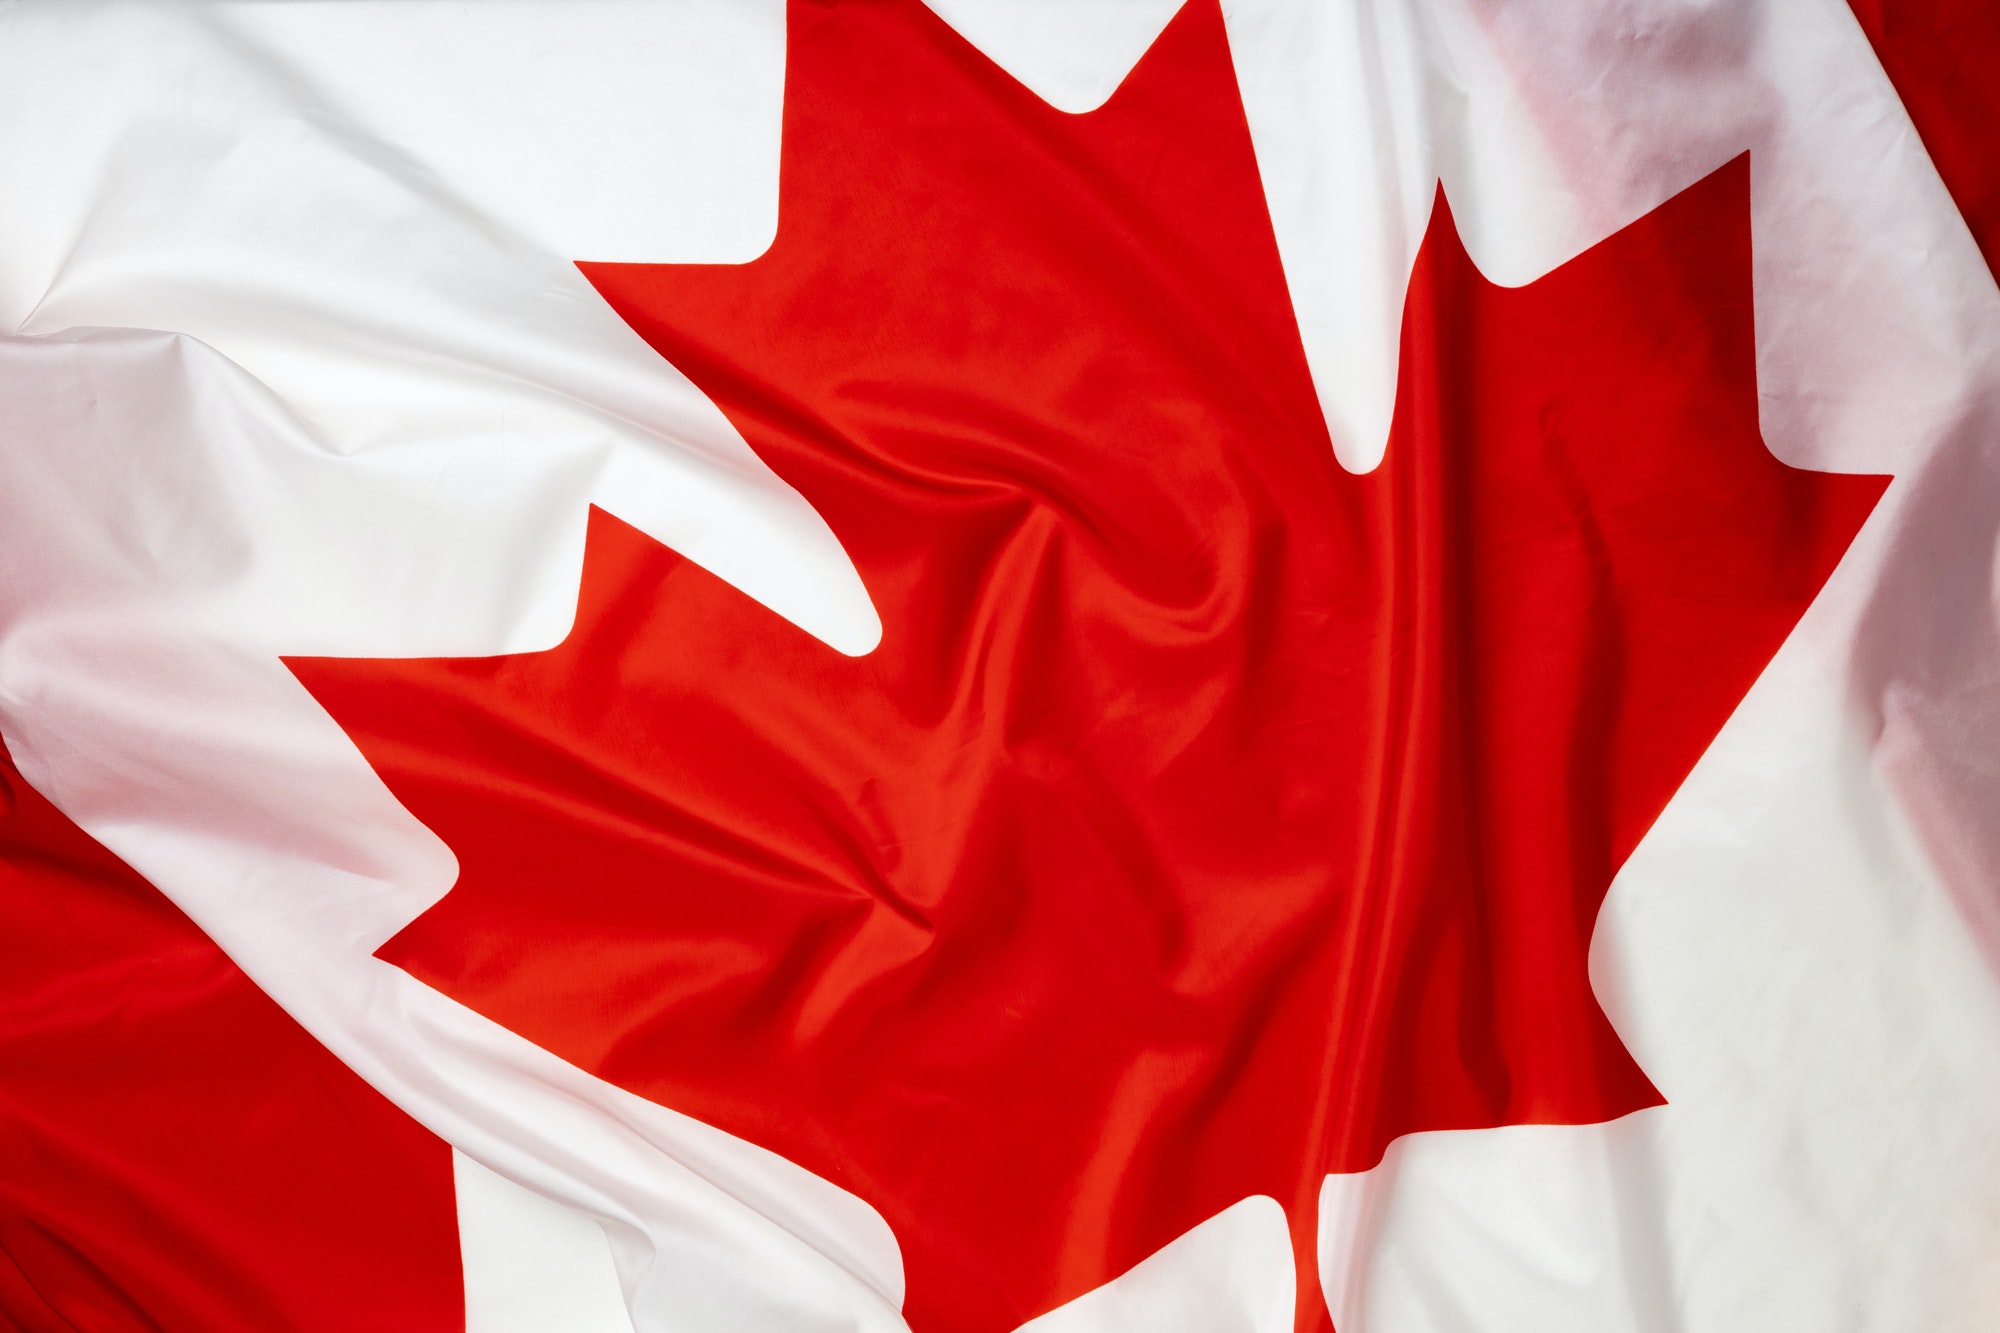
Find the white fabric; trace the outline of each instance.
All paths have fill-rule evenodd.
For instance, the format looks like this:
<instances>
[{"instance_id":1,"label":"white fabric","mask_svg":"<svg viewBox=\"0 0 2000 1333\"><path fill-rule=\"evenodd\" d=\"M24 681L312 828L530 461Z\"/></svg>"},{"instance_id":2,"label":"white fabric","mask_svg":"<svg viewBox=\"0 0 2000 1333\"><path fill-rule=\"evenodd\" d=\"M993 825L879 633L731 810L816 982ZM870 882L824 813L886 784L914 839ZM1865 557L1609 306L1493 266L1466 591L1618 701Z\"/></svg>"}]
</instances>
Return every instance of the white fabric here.
<instances>
[{"instance_id":1,"label":"white fabric","mask_svg":"<svg viewBox=\"0 0 2000 1333\"><path fill-rule=\"evenodd\" d=\"M368 955L450 886L452 855L404 811L275 655L490 653L552 644L573 614L586 500L595 499L843 651L866 651L880 631L866 594L826 525L746 449L720 413L605 309L570 260L749 258L772 234L783 26L776 0L343 0L16 0L0 17L0 388L0 730L37 788L166 891L316 1037L484 1168L603 1221L637 1330L898 1329L902 1266L893 1235L867 1204L758 1149L599 1082ZM1372 466L1385 436L1403 281L1441 176L1476 260L1497 281L1526 282L1747 148L1752 157L1759 369L1767 440L1788 462L1900 475L1847 561L1614 886L1595 944L1594 979L1619 1031L1671 1103L1612 1125L1415 1136L1374 1172L1327 1183L1323 1278L1346 1333L1461 1329L1984 1330L2000 1315L2000 907L2000 830L1959 779L2000 694L1992 427L2000 296L1841 0L1514 0L1227 0L1232 49L1308 354L1344 463ZM1165 11L1122 0L1073 0L1075 19L1009 15L1006 0L953 0L940 11L1067 110L1131 64L1133 35ZM1195 1234L1131 1276L1152 1302L1211 1283ZM1117 1329L1129 1302L1083 1298L1061 1315L1062 1333ZM1264 1328L1254 1292L1214 1321Z\"/></svg>"},{"instance_id":2,"label":"white fabric","mask_svg":"<svg viewBox=\"0 0 2000 1333\"><path fill-rule=\"evenodd\" d=\"M541 1197L454 1150L453 1162L466 1297L466 1333L634 1333L605 1233L591 1218Z\"/></svg>"}]
</instances>

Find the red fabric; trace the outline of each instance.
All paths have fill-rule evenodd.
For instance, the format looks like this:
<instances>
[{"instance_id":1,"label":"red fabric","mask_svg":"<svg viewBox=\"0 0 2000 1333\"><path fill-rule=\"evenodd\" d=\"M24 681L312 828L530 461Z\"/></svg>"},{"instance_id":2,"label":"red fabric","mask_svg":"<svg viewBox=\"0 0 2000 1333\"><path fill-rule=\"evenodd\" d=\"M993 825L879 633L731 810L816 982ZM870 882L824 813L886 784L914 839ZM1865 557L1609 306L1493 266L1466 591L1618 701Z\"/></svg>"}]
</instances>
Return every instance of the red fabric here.
<instances>
[{"instance_id":1,"label":"red fabric","mask_svg":"<svg viewBox=\"0 0 2000 1333\"><path fill-rule=\"evenodd\" d=\"M1943 180L1955 198L1990 266L2000 272L2000 109L2000 5L1991 0L1850 0L1851 6L1895 86Z\"/></svg>"},{"instance_id":2,"label":"red fabric","mask_svg":"<svg viewBox=\"0 0 2000 1333\"><path fill-rule=\"evenodd\" d=\"M781 1152L880 1207L904 1246L912 1328L993 1333L1077 1296L1247 1194L1278 1197L1299 1234L1303 1316L1325 1322L1309 1257L1321 1177L1374 1164L1391 1137L1420 1129L1602 1120L1658 1101L1592 997L1585 950L1609 880L1804 610L1882 491L1884 479L1811 475L1778 464L1758 438L1744 160L1527 289L1497 289L1472 269L1441 200L1410 286L1395 425L1383 467L1354 477L1336 465L1294 325L1215 3L1191 3L1103 110L1072 117L1041 104L912 1L791 8L779 237L765 257L740 266L585 266L608 301L721 405L760 454L820 510L856 561L886 628L872 656L845 659L621 523L594 515L575 631L552 653L461 661L298 661L294 669L463 867L457 888L383 950L418 976L602 1076Z\"/></svg>"},{"instance_id":3,"label":"red fabric","mask_svg":"<svg viewBox=\"0 0 2000 1333\"><path fill-rule=\"evenodd\" d=\"M34 1333L311 1333L454 1333L465 1325L449 1149L378 1096L287 1017L164 898L28 787L0 749L0 1104L0 1327Z\"/></svg>"}]
</instances>

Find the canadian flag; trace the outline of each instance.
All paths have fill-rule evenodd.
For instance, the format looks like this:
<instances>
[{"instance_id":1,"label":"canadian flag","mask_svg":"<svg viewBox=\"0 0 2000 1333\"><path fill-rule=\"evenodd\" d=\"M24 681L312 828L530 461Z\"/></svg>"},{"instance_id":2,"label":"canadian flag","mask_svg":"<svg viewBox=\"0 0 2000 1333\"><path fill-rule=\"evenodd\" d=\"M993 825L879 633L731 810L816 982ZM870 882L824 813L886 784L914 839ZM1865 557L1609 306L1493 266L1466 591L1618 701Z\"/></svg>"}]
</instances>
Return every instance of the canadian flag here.
<instances>
[{"instance_id":1,"label":"canadian flag","mask_svg":"<svg viewBox=\"0 0 2000 1333\"><path fill-rule=\"evenodd\" d=\"M19 0L0 11L0 1185L0 1325L28 1330L1074 1333L1987 1330L2000 1310L2000 296L1985 261L2000 116L1969 83L2000 51L2000 26L1969 1L1641 0Z\"/></svg>"}]
</instances>

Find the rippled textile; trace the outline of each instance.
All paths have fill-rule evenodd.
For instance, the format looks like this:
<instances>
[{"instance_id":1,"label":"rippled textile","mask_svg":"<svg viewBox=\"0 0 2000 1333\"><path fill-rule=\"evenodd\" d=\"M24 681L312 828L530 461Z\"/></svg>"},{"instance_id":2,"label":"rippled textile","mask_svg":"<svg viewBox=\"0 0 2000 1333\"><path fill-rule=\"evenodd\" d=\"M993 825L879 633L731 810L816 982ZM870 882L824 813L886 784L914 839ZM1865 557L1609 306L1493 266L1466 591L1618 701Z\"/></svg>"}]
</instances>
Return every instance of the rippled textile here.
<instances>
[{"instance_id":1,"label":"rippled textile","mask_svg":"<svg viewBox=\"0 0 2000 1333\"><path fill-rule=\"evenodd\" d=\"M1992 477L1983 397L1992 294L1839 5L1375 8L1350 41L1306 5L1135 5L1082 37L1137 63L1069 67L972 2L683 6L703 50L782 52L782 156L771 61L701 86L714 107L563 155L454 159L403 84L315 44L367 9L391 67L427 39L448 103L461 56L537 8L494 5L472 29L421 0L395 5L24 5L0 13L0 50L74 52L8 66L0 174L40 187L0 230L0 494L0 727L15 758L0 845L0 1319L29 1328L452 1328L461 1319L449 1152L576 1211L639 1328L1260 1329L1529 1328L1983 1327L1991 1310L1994 959ZM1957 9L1866 5L1857 10L1979 236L1989 230L1976 106L1977 23ZM609 174L659 175L664 222L597 226L534 182ZM515 1333L534 1317L467 1248L472 1328ZM674 19L593 0L537 31L659 35ZM574 56L491 38L519 85ZM527 1282L554 1233L509 1213ZM77 166L21 166L34 139L74 146Z\"/></svg>"},{"instance_id":2,"label":"rippled textile","mask_svg":"<svg viewBox=\"0 0 2000 1333\"><path fill-rule=\"evenodd\" d=\"M881 646L849 660L614 519L593 524L576 630L545 658L294 665L407 805L460 859L458 886L381 955L577 1064L793 1159L881 1208L902 1245L913 1329L1003 1331L1095 1288L1243 1197L1274 1195L1295 1221L1303 1327L1325 1322L1314 1264L1319 1181L1374 1166L1391 1138L1421 1130L1605 1120L1658 1101L1588 993L1588 930L1612 875L1834 567L1884 482L1787 470L1757 438L1744 161L1519 293L1496 290L1471 267L1442 203L1410 284L1396 425L1381 469L1352 478L1335 463L1298 345L1215 10L1190 5L1102 109L1072 118L994 80L959 36L914 4L792 14L779 238L745 266L587 268L617 310L710 394L843 539L885 623Z\"/></svg>"}]
</instances>

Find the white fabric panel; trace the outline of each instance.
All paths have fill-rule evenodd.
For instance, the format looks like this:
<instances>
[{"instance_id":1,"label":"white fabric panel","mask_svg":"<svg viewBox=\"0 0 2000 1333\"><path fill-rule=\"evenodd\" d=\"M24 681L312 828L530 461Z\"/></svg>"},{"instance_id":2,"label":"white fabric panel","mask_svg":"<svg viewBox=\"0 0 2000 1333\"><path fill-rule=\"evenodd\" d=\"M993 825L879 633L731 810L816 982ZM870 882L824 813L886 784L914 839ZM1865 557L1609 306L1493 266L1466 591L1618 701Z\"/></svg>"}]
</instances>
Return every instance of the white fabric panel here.
<instances>
[{"instance_id":1,"label":"white fabric panel","mask_svg":"<svg viewBox=\"0 0 2000 1333\"><path fill-rule=\"evenodd\" d=\"M466 1296L466 1333L634 1333L605 1234L594 1219L543 1198L454 1151L453 1161Z\"/></svg>"},{"instance_id":2,"label":"white fabric panel","mask_svg":"<svg viewBox=\"0 0 2000 1333\"><path fill-rule=\"evenodd\" d=\"M482 216L502 223L544 252L578 259L635 262L743 262L762 252L776 234L784 46L784 0L568 0L554 7L543 0L236 0L228 19L230 39L244 44L246 56L293 85L296 105L406 157L414 173L435 173Z\"/></svg>"}]
</instances>

